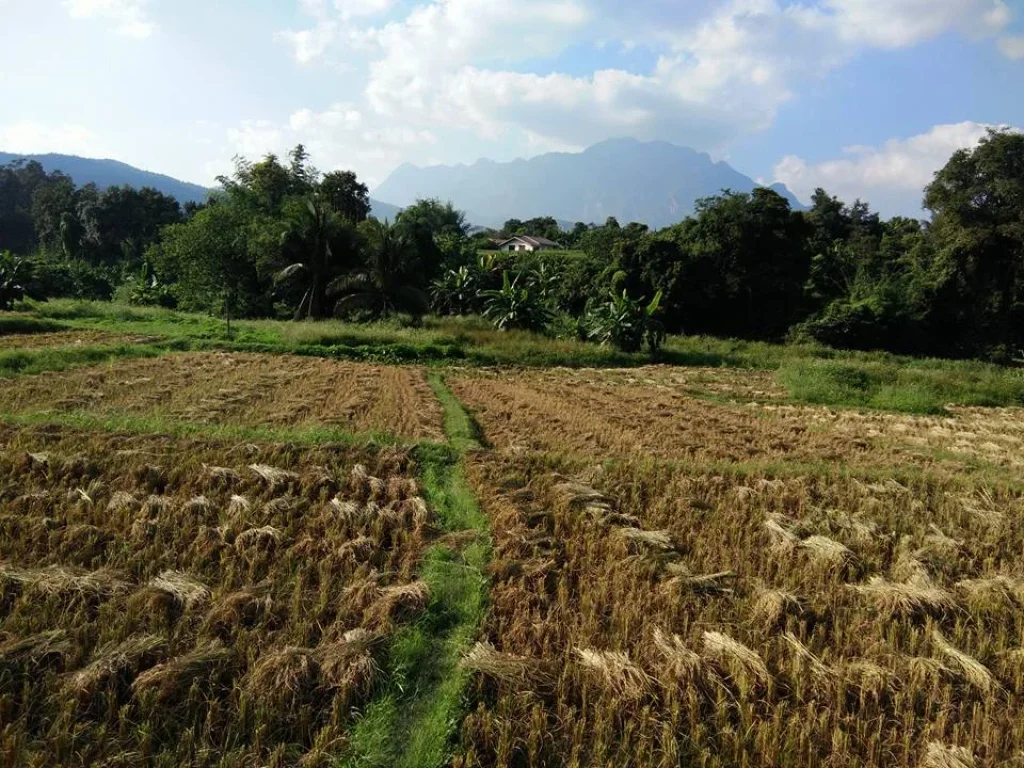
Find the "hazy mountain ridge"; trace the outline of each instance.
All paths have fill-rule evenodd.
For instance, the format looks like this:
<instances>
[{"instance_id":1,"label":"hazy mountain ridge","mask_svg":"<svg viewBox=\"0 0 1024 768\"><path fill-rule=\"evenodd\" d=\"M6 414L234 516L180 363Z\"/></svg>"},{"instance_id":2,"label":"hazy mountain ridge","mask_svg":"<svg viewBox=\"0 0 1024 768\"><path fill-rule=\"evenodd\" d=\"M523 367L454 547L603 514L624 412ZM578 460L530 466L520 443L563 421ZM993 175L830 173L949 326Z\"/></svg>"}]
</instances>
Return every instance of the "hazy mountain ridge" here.
<instances>
[{"instance_id":1,"label":"hazy mountain ridge","mask_svg":"<svg viewBox=\"0 0 1024 768\"><path fill-rule=\"evenodd\" d=\"M484 159L470 165L418 167L407 163L399 167L374 191L374 196L404 207L425 196L447 200L467 211L467 217L476 223L495 226L512 217L523 219L549 215L561 220L602 223L611 215L623 222L640 221L657 228L676 223L692 213L697 199L715 195L726 189L745 193L761 185L723 162L715 162L706 154L665 142L643 142L632 139L617 139L599 143L581 153L550 153L527 160L519 159L504 164ZM774 184L770 187L787 198L794 207L804 207L784 185Z\"/></svg>"},{"instance_id":2,"label":"hazy mountain ridge","mask_svg":"<svg viewBox=\"0 0 1024 768\"><path fill-rule=\"evenodd\" d=\"M419 167L407 163L399 167L375 191L370 201L373 216L393 221L399 211L422 197L449 200L465 212L467 221L478 226L500 227L507 219L552 216L566 227L577 221L603 223L610 215L622 222L641 221L656 229L675 223L692 213L696 199L717 194L724 189L747 192L761 185L722 162L713 162L708 155L664 142L642 142L631 139L616 139L598 144L581 153L554 153L503 163L484 159L469 165ZM182 202L204 202L212 189L137 168L119 161L58 154L24 155L0 152L0 165L23 158L38 161L47 172L63 171L78 185L152 187ZM786 197L794 207L804 207L783 185L774 183L770 187Z\"/></svg>"},{"instance_id":3,"label":"hazy mountain ridge","mask_svg":"<svg viewBox=\"0 0 1024 768\"><path fill-rule=\"evenodd\" d=\"M71 178L78 187L93 183L101 189L114 186L150 187L175 198L181 203L205 201L211 190L203 186L182 181L166 175L143 170L119 161L107 159L93 159L61 154L17 154L0 152L0 166L21 159L38 161L47 173L61 171Z\"/></svg>"}]
</instances>

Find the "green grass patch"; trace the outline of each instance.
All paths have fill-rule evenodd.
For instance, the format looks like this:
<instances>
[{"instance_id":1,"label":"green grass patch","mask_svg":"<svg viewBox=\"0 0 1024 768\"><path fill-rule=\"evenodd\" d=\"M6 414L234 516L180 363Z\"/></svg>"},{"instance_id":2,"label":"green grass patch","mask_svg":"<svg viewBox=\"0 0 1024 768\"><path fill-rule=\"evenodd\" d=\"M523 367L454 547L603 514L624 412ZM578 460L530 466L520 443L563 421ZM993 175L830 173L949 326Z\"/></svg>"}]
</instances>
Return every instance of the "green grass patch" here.
<instances>
[{"instance_id":1,"label":"green grass patch","mask_svg":"<svg viewBox=\"0 0 1024 768\"><path fill-rule=\"evenodd\" d=\"M784 364L776 374L794 401L812 404L868 408L917 414L937 414L945 412L947 404L986 406L1024 406L1024 371L975 362L922 360L911 362L894 358L886 361L801 361Z\"/></svg>"},{"instance_id":2,"label":"green grass patch","mask_svg":"<svg viewBox=\"0 0 1024 768\"><path fill-rule=\"evenodd\" d=\"M0 352L0 377L7 377L36 374L48 371L60 371L82 366L98 364L120 359L157 357L180 348L180 344L166 343L158 345L139 345L125 344L78 347L58 347L22 350L13 350Z\"/></svg>"},{"instance_id":3,"label":"green grass patch","mask_svg":"<svg viewBox=\"0 0 1024 768\"><path fill-rule=\"evenodd\" d=\"M452 447L458 452L481 447L486 444L481 428L469 413L447 387L440 372L436 371L430 371L427 377L428 383L441 404L444 412L444 430Z\"/></svg>"},{"instance_id":4,"label":"green grass patch","mask_svg":"<svg viewBox=\"0 0 1024 768\"><path fill-rule=\"evenodd\" d=\"M426 499L439 517L440 527L449 532L473 530L479 533L478 540L456 551L437 544L426 554L420 574L430 589L430 601L424 615L414 624L400 630L391 641L385 664L386 682L354 726L341 765L351 768L439 768L451 762L457 732L465 710L464 693L469 674L458 664L476 638L487 609L488 581L482 570L490 558L488 524L465 477L461 451L477 445L472 420L436 374L429 379L444 407L449 445L419 444L415 452Z\"/></svg>"},{"instance_id":5,"label":"green grass patch","mask_svg":"<svg viewBox=\"0 0 1024 768\"><path fill-rule=\"evenodd\" d=\"M0 336L7 335L26 335L64 330L65 326L53 321L19 313L2 313L0 317Z\"/></svg>"},{"instance_id":6,"label":"green grass patch","mask_svg":"<svg viewBox=\"0 0 1024 768\"><path fill-rule=\"evenodd\" d=\"M178 438L200 437L243 442L270 442L315 445L327 444L336 445L390 446L403 445L402 441L389 433L354 433L332 428L318 428L300 429L246 426L234 424L213 424L192 422L156 414L150 415L139 415L120 412L98 414L85 411L54 412L37 411L13 414L0 414L0 421L13 426L59 426L88 431L101 431L145 435L161 435Z\"/></svg>"}]
</instances>

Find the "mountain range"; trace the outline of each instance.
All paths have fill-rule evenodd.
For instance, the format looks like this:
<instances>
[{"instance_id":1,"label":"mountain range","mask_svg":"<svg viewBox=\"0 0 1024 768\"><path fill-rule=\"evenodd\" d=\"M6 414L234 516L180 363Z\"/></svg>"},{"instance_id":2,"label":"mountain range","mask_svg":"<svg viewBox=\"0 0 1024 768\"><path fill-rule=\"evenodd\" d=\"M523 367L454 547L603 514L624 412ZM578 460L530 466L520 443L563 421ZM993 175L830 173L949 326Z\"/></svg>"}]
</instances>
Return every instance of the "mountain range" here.
<instances>
[{"instance_id":1,"label":"mountain range","mask_svg":"<svg viewBox=\"0 0 1024 768\"><path fill-rule=\"evenodd\" d=\"M553 153L501 163L482 159L470 165L416 167L408 163L399 167L375 190L371 202L373 216L393 220L401 209L421 198L439 198L466 212L466 220L477 226L499 227L507 220L552 216L568 227L573 222L602 223L611 215L623 223L638 221L657 229L678 222L693 212L696 200L725 191L748 192L760 185L724 162L714 162L707 154L665 142L642 142L631 138L605 141L579 153ZM37 160L47 172L63 171L79 185L94 183L102 189L112 185L150 186L182 202L206 200L209 188L139 169L118 161L55 154L21 155L0 152L0 165L19 159ZM785 197L796 208L804 207L786 187L776 183L770 187Z\"/></svg>"},{"instance_id":2,"label":"mountain range","mask_svg":"<svg viewBox=\"0 0 1024 768\"><path fill-rule=\"evenodd\" d=\"M509 218L527 219L540 216L552 216L560 220L602 223L611 215L623 223L637 220L657 229L678 222L694 211L696 200L725 191L748 192L760 185L723 162L715 162L707 154L661 141L643 142L633 139L614 139L595 145L580 153L549 153L529 159L501 163L485 160L468 165L418 167L410 164L399 166L373 193L373 197L404 207L419 198L434 197L447 201L467 212L467 219L478 225L499 226ZM770 187L788 199L795 208L804 207L784 185L776 184Z\"/></svg>"},{"instance_id":3,"label":"mountain range","mask_svg":"<svg viewBox=\"0 0 1024 768\"><path fill-rule=\"evenodd\" d=\"M118 161L107 159L92 159L69 155L53 154L23 155L0 152L0 165L5 165L13 161L22 159L38 161L47 173L61 171L71 178L79 187L93 182L100 190L112 186L152 187L177 199L179 203L205 201L210 190L202 186L178 180L169 176L146 171Z\"/></svg>"}]
</instances>

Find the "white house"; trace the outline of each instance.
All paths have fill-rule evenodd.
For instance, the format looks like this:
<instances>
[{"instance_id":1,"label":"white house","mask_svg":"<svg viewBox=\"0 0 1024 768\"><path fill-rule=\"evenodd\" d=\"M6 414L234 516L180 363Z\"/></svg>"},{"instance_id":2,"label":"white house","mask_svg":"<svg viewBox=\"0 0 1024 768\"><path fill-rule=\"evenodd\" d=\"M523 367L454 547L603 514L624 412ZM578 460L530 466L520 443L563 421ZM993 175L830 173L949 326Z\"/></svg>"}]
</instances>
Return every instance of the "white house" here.
<instances>
[{"instance_id":1,"label":"white house","mask_svg":"<svg viewBox=\"0 0 1024 768\"><path fill-rule=\"evenodd\" d=\"M497 250L505 252L526 251L545 251L557 249L561 249L561 245L555 242L542 237L522 236L517 236L497 244Z\"/></svg>"}]
</instances>

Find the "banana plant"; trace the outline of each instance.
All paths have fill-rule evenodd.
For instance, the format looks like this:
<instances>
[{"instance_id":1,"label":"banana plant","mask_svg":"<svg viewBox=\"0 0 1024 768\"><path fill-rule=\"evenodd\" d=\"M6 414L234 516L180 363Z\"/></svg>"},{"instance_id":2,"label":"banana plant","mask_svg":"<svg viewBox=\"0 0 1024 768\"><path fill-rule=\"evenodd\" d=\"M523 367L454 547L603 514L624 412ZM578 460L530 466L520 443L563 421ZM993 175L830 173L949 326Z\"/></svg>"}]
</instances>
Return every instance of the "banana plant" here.
<instances>
[{"instance_id":1,"label":"banana plant","mask_svg":"<svg viewBox=\"0 0 1024 768\"><path fill-rule=\"evenodd\" d=\"M609 344L624 352L638 352L646 345L649 351L656 352L664 341L666 336L664 326L655 316L660 307L662 292L658 291L650 302L645 303L644 298L636 299L631 298L625 289L620 293L613 289L609 295L609 300L591 311L592 337L604 344Z\"/></svg>"},{"instance_id":2,"label":"banana plant","mask_svg":"<svg viewBox=\"0 0 1024 768\"><path fill-rule=\"evenodd\" d=\"M518 273L513 279L506 270L502 276L502 288L484 291L482 295L484 300L484 315L499 330L519 330L544 331L551 319L551 311L537 290L528 286L528 280Z\"/></svg>"}]
</instances>

